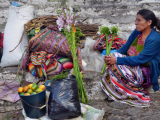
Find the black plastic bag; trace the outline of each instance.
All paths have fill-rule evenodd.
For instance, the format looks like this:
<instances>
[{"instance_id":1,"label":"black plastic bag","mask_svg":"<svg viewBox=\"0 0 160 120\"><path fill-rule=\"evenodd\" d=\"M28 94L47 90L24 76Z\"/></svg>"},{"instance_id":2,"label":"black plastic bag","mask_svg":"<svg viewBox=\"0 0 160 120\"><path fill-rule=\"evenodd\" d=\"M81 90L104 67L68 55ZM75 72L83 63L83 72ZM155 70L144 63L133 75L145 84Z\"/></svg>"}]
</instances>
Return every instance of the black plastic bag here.
<instances>
[{"instance_id":1,"label":"black plastic bag","mask_svg":"<svg viewBox=\"0 0 160 120\"><path fill-rule=\"evenodd\" d=\"M63 79L55 80L51 83L51 87L50 94L48 104L48 114L49 118L54 119L52 120L61 119L68 119L77 117L81 115L81 108L80 103L78 97L78 88L77 84L76 77L70 73L67 75L69 76Z\"/></svg>"}]
</instances>

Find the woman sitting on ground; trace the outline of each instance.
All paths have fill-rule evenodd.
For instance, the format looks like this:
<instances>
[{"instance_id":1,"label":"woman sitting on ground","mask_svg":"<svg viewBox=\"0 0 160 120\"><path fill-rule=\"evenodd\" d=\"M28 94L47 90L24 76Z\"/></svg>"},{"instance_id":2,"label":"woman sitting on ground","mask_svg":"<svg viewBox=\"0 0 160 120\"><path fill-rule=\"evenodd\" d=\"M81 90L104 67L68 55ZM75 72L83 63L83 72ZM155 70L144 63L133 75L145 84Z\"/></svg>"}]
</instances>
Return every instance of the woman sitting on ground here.
<instances>
[{"instance_id":1,"label":"woman sitting on ground","mask_svg":"<svg viewBox=\"0 0 160 120\"><path fill-rule=\"evenodd\" d=\"M101 85L106 94L114 100L129 104L133 106L139 106L143 107L150 106L150 98L147 89L148 88L152 85L154 91L160 90L159 89L158 79L160 72L160 34L155 30L160 30L160 21L151 10L143 9L137 13L136 22L135 20L136 29L133 31L125 45L116 52L104 58L106 64L108 65L106 74L103 76Z\"/></svg>"}]
</instances>

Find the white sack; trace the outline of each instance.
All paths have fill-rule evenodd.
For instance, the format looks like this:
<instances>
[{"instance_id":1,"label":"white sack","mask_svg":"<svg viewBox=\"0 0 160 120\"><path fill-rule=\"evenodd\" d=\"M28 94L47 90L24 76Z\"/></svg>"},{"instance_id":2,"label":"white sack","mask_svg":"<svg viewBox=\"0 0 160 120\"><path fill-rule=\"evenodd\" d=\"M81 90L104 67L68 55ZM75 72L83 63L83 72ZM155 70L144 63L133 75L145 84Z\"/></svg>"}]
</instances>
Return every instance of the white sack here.
<instances>
[{"instance_id":1,"label":"white sack","mask_svg":"<svg viewBox=\"0 0 160 120\"><path fill-rule=\"evenodd\" d=\"M5 27L4 33L3 50L3 55L1 61L1 67L11 66L18 65L19 63L19 61L25 49L28 45L28 40L26 35L24 35L22 42L18 45L19 42L21 38L22 34L24 30L24 24L28 21L34 18L34 7L32 6L24 6L20 7L10 6L9 9L9 11L7 23ZM8 52L14 49L17 45L19 46L12 52Z\"/></svg>"}]
</instances>

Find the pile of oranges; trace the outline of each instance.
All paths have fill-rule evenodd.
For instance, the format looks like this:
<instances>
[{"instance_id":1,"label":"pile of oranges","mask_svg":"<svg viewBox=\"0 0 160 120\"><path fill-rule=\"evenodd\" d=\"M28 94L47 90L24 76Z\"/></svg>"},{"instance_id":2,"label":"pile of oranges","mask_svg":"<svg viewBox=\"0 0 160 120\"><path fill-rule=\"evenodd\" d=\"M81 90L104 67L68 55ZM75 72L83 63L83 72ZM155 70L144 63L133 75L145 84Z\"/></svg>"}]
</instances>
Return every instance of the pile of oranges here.
<instances>
[{"instance_id":1,"label":"pile of oranges","mask_svg":"<svg viewBox=\"0 0 160 120\"><path fill-rule=\"evenodd\" d=\"M18 90L19 94L22 95L31 95L36 94L41 92L45 89L45 85L38 85L35 83L31 84L27 85L29 86L19 87Z\"/></svg>"}]
</instances>

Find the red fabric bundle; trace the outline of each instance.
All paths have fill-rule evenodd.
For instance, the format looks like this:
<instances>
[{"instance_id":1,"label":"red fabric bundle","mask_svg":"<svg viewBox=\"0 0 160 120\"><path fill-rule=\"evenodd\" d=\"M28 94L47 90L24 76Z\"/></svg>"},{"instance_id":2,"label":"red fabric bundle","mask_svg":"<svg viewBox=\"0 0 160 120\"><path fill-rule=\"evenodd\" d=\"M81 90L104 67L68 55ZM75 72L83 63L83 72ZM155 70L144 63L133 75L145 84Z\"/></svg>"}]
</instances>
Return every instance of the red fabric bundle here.
<instances>
[{"instance_id":1,"label":"red fabric bundle","mask_svg":"<svg viewBox=\"0 0 160 120\"><path fill-rule=\"evenodd\" d=\"M4 33L0 33L0 48L3 48L3 39Z\"/></svg>"},{"instance_id":2,"label":"red fabric bundle","mask_svg":"<svg viewBox=\"0 0 160 120\"><path fill-rule=\"evenodd\" d=\"M106 49L106 36L104 35L103 34L95 44L94 44L93 48L96 50L102 50ZM115 36L113 40L113 41L111 49L118 49L123 46L126 42L126 40L123 40L117 36ZM112 39L112 35L109 35L108 38L108 45L110 43Z\"/></svg>"}]
</instances>

